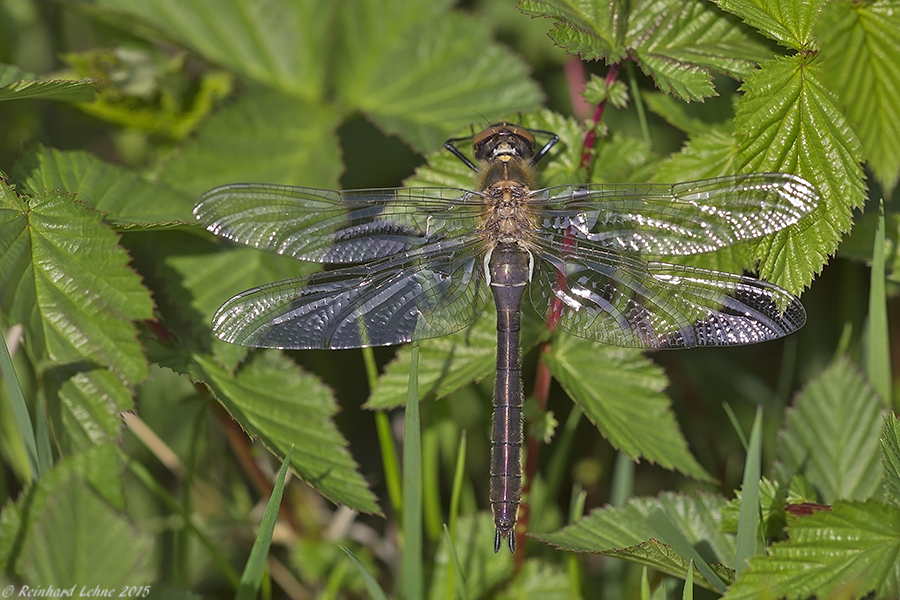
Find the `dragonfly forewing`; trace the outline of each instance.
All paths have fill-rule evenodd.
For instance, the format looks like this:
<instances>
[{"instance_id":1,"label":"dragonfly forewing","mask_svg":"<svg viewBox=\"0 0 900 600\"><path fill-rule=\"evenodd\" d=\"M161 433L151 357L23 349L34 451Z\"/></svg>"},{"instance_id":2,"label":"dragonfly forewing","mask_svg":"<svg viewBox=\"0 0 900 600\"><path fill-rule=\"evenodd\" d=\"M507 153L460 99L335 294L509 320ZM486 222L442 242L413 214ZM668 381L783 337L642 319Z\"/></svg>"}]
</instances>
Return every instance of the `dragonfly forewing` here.
<instances>
[{"instance_id":1,"label":"dragonfly forewing","mask_svg":"<svg viewBox=\"0 0 900 600\"><path fill-rule=\"evenodd\" d=\"M532 197L538 208L538 226L546 232L564 233L589 240L606 247L647 255L676 256L709 252L741 242L760 238L794 224L815 209L818 197L813 186L801 178L781 173L757 173L675 184L652 184L640 185L606 184L559 186L533 192Z\"/></svg>"},{"instance_id":2,"label":"dragonfly forewing","mask_svg":"<svg viewBox=\"0 0 900 600\"><path fill-rule=\"evenodd\" d=\"M475 230L482 203L479 194L465 190L446 188L375 189L339 191L265 184L232 184L212 189L201 196L194 208L195 217L213 233L242 244L302 260L332 264L349 264L380 259L417 248L434 240Z\"/></svg>"}]
</instances>

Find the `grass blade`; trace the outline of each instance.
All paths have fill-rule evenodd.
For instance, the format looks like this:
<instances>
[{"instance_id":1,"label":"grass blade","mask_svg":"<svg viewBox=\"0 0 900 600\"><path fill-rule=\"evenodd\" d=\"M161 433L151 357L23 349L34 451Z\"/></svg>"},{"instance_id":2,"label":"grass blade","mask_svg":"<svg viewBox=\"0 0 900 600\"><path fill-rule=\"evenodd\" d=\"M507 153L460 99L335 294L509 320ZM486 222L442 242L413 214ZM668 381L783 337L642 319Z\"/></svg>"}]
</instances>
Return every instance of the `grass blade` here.
<instances>
[{"instance_id":1,"label":"grass blade","mask_svg":"<svg viewBox=\"0 0 900 600\"><path fill-rule=\"evenodd\" d=\"M38 454L34 431L22 390L16 374L5 338L0 331L0 370L6 383L15 416L18 431L24 447L30 468L32 481L36 479L46 466L41 460Z\"/></svg>"},{"instance_id":2,"label":"grass blade","mask_svg":"<svg viewBox=\"0 0 900 600\"><path fill-rule=\"evenodd\" d=\"M745 464L738 524L735 567L737 576L747 565L747 560L757 553L757 544L759 527L760 505L759 501L760 495L759 485L761 465L761 449L762 407L758 407L751 432Z\"/></svg>"},{"instance_id":3,"label":"grass blade","mask_svg":"<svg viewBox=\"0 0 900 600\"><path fill-rule=\"evenodd\" d=\"M682 595L682 600L693 600L693 560L689 561L689 566L686 573L685 582Z\"/></svg>"},{"instance_id":4,"label":"grass blade","mask_svg":"<svg viewBox=\"0 0 900 600\"><path fill-rule=\"evenodd\" d=\"M402 527L404 544L400 579L401 597L407 600L417 600L423 597L424 589L422 554L422 539L423 527L422 504L423 500L422 481L421 433L419 420L418 373L419 347L417 343L413 343L404 425L403 458L403 502Z\"/></svg>"},{"instance_id":5,"label":"grass blade","mask_svg":"<svg viewBox=\"0 0 900 600\"><path fill-rule=\"evenodd\" d=\"M261 587L275 524L277 520L279 508L283 494L286 475L293 451L293 446L290 447L276 478L275 483L260 524L258 532L240 580L235 600L253 600Z\"/></svg>"},{"instance_id":6,"label":"grass blade","mask_svg":"<svg viewBox=\"0 0 900 600\"><path fill-rule=\"evenodd\" d=\"M884 258L885 236L884 206L882 201L879 205L879 214L872 256L871 275L868 310L868 323L865 350L865 366L868 379L888 407L892 406L889 334L887 314L885 283L885 262Z\"/></svg>"},{"instance_id":7,"label":"grass blade","mask_svg":"<svg viewBox=\"0 0 900 600\"><path fill-rule=\"evenodd\" d=\"M349 549L343 546L339 546L350 558L356 567L370 598L374 600L388 600L384 592L380 587L375 579L366 569Z\"/></svg>"}]
</instances>

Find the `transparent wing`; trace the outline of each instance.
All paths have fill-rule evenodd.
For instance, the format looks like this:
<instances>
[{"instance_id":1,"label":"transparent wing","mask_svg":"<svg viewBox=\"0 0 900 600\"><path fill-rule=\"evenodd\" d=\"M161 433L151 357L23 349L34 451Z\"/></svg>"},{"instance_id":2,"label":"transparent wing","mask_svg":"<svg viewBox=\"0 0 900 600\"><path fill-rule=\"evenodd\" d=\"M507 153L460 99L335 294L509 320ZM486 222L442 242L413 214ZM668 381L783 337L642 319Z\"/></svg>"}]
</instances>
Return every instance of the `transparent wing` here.
<instances>
[{"instance_id":1,"label":"transparent wing","mask_svg":"<svg viewBox=\"0 0 900 600\"><path fill-rule=\"evenodd\" d=\"M590 241L557 238L540 244L534 277L527 292L534 309L559 329L583 338L619 346L657 349L750 344L779 338L799 329L806 321L805 310L798 299L783 289L758 279L692 267L645 261L636 255L600 246Z\"/></svg>"},{"instance_id":2,"label":"transparent wing","mask_svg":"<svg viewBox=\"0 0 900 600\"><path fill-rule=\"evenodd\" d=\"M819 198L815 188L802 178L782 173L755 173L685 183L637 185L611 184L560 186L536 191L532 194L539 229L552 233L570 232L577 237L593 241L604 247L660 256L686 255L711 251L743 241L758 238L792 225L814 210Z\"/></svg>"},{"instance_id":3,"label":"transparent wing","mask_svg":"<svg viewBox=\"0 0 900 600\"><path fill-rule=\"evenodd\" d=\"M483 253L481 239L474 236L466 240L457 239L430 243L399 256L271 284L246 291L228 300L213 317L213 332L222 340L246 346L291 349L334 349L389 345L450 334L467 326L481 313L489 297L481 265Z\"/></svg>"},{"instance_id":4,"label":"transparent wing","mask_svg":"<svg viewBox=\"0 0 900 600\"><path fill-rule=\"evenodd\" d=\"M460 189L442 188L396 188L338 191L264 184L232 184L210 190L199 198L193 210L195 217L212 233L255 248L314 262L341 264L369 261L408 251L444 237L470 232L476 228L482 202L478 193Z\"/></svg>"}]
</instances>

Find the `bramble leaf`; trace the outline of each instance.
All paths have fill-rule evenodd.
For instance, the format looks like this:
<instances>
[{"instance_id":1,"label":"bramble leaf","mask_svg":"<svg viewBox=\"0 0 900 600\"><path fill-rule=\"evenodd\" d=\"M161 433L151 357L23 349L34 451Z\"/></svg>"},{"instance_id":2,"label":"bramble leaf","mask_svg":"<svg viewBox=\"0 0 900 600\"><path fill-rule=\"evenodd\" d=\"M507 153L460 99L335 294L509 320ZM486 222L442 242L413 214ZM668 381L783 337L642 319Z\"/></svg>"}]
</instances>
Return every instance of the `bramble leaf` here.
<instances>
[{"instance_id":1,"label":"bramble leaf","mask_svg":"<svg viewBox=\"0 0 900 600\"><path fill-rule=\"evenodd\" d=\"M668 382L662 371L637 350L611 347L566 335L559 335L554 339L550 351L543 356L553 376L613 446L635 460L641 458L669 469L674 469L697 479L708 480L709 476L690 453L672 412L670 400L662 393Z\"/></svg>"},{"instance_id":2,"label":"bramble leaf","mask_svg":"<svg viewBox=\"0 0 900 600\"><path fill-rule=\"evenodd\" d=\"M0 63L0 101L9 100L38 99L71 102L82 102L91 100L95 93L95 80L91 79L72 80L68 79L40 79L33 75L21 71L17 67Z\"/></svg>"},{"instance_id":3,"label":"bramble leaf","mask_svg":"<svg viewBox=\"0 0 900 600\"><path fill-rule=\"evenodd\" d=\"M381 514L375 498L347 449L347 443L335 426L332 420L337 407L331 392L314 377L303 372L282 354L275 351L258 351L232 376L209 357L197 355L193 358L199 370L191 374L208 385L225 408L251 436L257 437L274 453L283 459L290 445L294 446L291 464L300 477L332 501L368 513Z\"/></svg>"},{"instance_id":4,"label":"bramble leaf","mask_svg":"<svg viewBox=\"0 0 900 600\"><path fill-rule=\"evenodd\" d=\"M796 174L815 184L821 198L819 208L797 225L762 240L756 247L756 257L761 261L759 270L762 277L797 294L808 284L835 250L842 236L852 225L852 209L861 206L866 199L859 142L842 114L835 105L833 97L820 80L821 62L809 56L798 55L769 61L747 79L742 87L745 93L738 105L735 127L739 150L735 165L737 172L786 172Z\"/></svg>"},{"instance_id":5,"label":"bramble leaf","mask_svg":"<svg viewBox=\"0 0 900 600\"><path fill-rule=\"evenodd\" d=\"M782 459L789 472L803 474L821 495L824 502L831 503L839 499L865 500L879 489L881 469L878 439L884 411L883 404L863 377L846 358L842 357L811 381L796 399L794 406L787 411L785 428L780 435Z\"/></svg>"},{"instance_id":6,"label":"bramble leaf","mask_svg":"<svg viewBox=\"0 0 900 600\"><path fill-rule=\"evenodd\" d=\"M720 578L727 582L734 581L734 572L731 567L735 554L734 536L721 532L721 513L726 501L718 496L703 493L691 497L673 493L664 493L657 497L631 498L621 507L608 507L597 509L574 523L553 533L536 535L537 538L563 549L579 552L591 552L624 559L655 568L678 577L684 577L690 561L673 551L671 547L658 541L659 534L651 522L651 516L659 510L683 533ZM695 565L694 576L699 584L714 589L703 577Z\"/></svg>"},{"instance_id":7,"label":"bramble leaf","mask_svg":"<svg viewBox=\"0 0 900 600\"><path fill-rule=\"evenodd\" d=\"M828 0L813 0L798 2L794 0L713 0L721 9L737 16L764 35L789 48L800 50L814 49L813 29L820 12Z\"/></svg>"},{"instance_id":8,"label":"bramble leaf","mask_svg":"<svg viewBox=\"0 0 900 600\"><path fill-rule=\"evenodd\" d=\"M900 73L896 67L900 62L900 14L895 3L882 1L872 3L834 2L824 10L816 28L822 57L822 77L838 97L847 119L852 123L865 152L866 158L885 191L886 197L890 195L900 176L900 148L896 142L900 137Z\"/></svg>"},{"instance_id":9,"label":"bramble leaf","mask_svg":"<svg viewBox=\"0 0 900 600\"><path fill-rule=\"evenodd\" d=\"M260 182L332 188L337 186L340 169L339 149L334 131L338 125L337 114L332 109L275 92L261 91L247 94L204 124L196 140L167 163L161 176L162 180L193 195L198 195L215 186L237 182Z\"/></svg>"},{"instance_id":10,"label":"bramble leaf","mask_svg":"<svg viewBox=\"0 0 900 600\"><path fill-rule=\"evenodd\" d=\"M888 495L896 505L900 505L900 424L897 417L890 415L885 415L880 441L882 457L882 463L884 474L883 484Z\"/></svg>"},{"instance_id":11,"label":"bramble leaf","mask_svg":"<svg viewBox=\"0 0 900 600\"><path fill-rule=\"evenodd\" d=\"M77 203L72 196L53 191L37 194L31 197L18 197L12 189L0 182L0 279L10 283L0 291L0 304L10 322L24 324L27 342L34 360L58 363L85 363L111 368L133 384L147 377L147 364L132 321L151 318L153 305L148 292L141 284L139 277L128 267L129 257L118 245L116 234L100 222L100 214Z\"/></svg>"},{"instance_id":12,"label":"bramble leaf","mask_svg":"<svg viewBox=\"0 0 900 600\"><path fill-rule=\"evenodd\" d=\"M404 0L385 0L347 5L340 18L342 34L335 58L335 87L346 106L362 111L386 132L399 135L419 151L432 151L440 147L452 132L471 122L496 119L507 114L535 110L541 101L541 92L529 78L526 66L520 59L491 40L489 26L482 21L460 13L447 11L445 0L410 3Z\"/></svg>"},{"instance_id":13,"label":"bramble leaf","mask_svg":"<svg viewBox=\"0 0 900 600\"><path fill-rule=\"evenodd\" d=\"M542 16L558 20L549 37L569 52L579 54L585 60L605 59L608 64L620 63L626 57L634 58L644 73L652 77L661 90L686 101L698 100L714 94L710 69L738 78L748 75L757 63L769 56L762 45L748 36L741 27L701 2L677 0L644 0L633 3L627 8L623 4L596 0L576 3L548 0L522 2L519 9L532 16Z\"/></svg>"},{"instance_id":14,"label":"bramble leaf","mask_svg":"<svg viewBox=\"0 0 900 600\"><path fill-rule=\"evenodd\" d=\"M35 146L17 163L15 175L23 185L23 191L36 194L49 190L63 190L77 195L77 199L104 214L104 220L117 226L186 223L194 224L195 220L190 212L193 205L193 197L176 191L162 184L149 182L121 167L107 163L89 153L81 151L62 151Z\"/></svg>"},{"instance_id":15,"label":"bramble leaf","mask_svg":"<svg viewBox=\"0 0 900 600\"><path fill-rule=\"evenodd\" d=\"M792 519L788 528L788 541L772 544L768 555L750 558L750 564L722 600L746 600L768 597L807 598L811 596L829 597L839 590L848 597L865 598L868 592L875 592L876 598L895 598L900 592L900 562L896 559L900 551L900 508L873 501L836 503L830 511L818 511L808 516Z\"/></svg>"},{"instance_id":16,"label":"bramble leaf","mask_svg":"<svg viewBox=\"0 0 900 600\"><path fill-rule=\"evenodd\" d=\"M329 45L330 29L322 24L330 22L339 3L323 3L316 0L231 0L227 2L205 3L182 2L177 0L97 0L93 6L115 12L129 19L137 18L158 28L165 38L189 47L209 60L263 84L308 101L321 99L325 92L327 63L322 60L324 48Z\"/></svg>"}]
</instances>

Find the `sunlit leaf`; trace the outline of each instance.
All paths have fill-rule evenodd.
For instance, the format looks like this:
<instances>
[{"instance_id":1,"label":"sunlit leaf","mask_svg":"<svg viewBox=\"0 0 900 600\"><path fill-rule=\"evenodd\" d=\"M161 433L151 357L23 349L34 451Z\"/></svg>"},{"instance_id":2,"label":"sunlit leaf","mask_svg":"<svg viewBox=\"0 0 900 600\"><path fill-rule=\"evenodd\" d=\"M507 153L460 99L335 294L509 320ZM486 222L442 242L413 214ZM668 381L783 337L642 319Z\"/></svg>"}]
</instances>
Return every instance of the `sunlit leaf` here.
<instances>
[{"instance_id":1,"label":"sunlit leaf","mask_svg":"<svg viewBox=\"0 0 900 600\"><path fill-rule=\"evenodd\" d=\"M823 67L822 77L838 97L848 119L852 123L865 151L866 158L888 196L900 177L900 149L896 142L900 137L900 74L896 68L900 61L900 16L895 2L882 0L877 2L865 3L845 1L833 2L824 10L816 28L820 43Z\"/></svg>"},{"instance_id":2,"label":"sunlit leaf","mask_svg":"<svg viewBox=\"0 0 900 600\"><path fill-rule=\"evenodd\" d=\"M708 475L690 453L673 414L670 401L662 392L668 382L661 370L636 350L610 347L566 335L555 337L549 353L544 356L551 373L612 445L634 459L641 458L669 469L673 469L699 479L709 479Z\"/></svg>"},{"instance_id":3,"label":"sunlit leaf","mask_svg":"<svg viewBox=\"0 0 900 600\"><path fill-rule=\"evenodd\" d=\"M746 35L742 27L710 8L706 3L680 0L646 0L634 5L631 12L626 44L633 49L638 63L643 71L654 78L658 88L683 100L698 100L714 94L709 69L739 78L748 75L759 61L764 60L768 55L759 43Z\"/></svg>"},{"instance_id":4,"label":"sunlit leaf","mask_svg":"<svg viewBox=\"0 0 900 600\"><path fill-rule=\"evenodd\" d=\"M812 49L814 45L813 30L820 12L828 0L815 0L799 2L795 0L712 0L722 9L737 16L764 35L789 48L798 50Z\"/></svg>"},{"instance_id":5,"label":"sunlit leaf","mask_svg":"<svg viewBox=\"0 0 900 600\"><path fill-rule=\"evenodd\" d=\"M647 497L629 499L623 507L607 507L595 510L589 515L555 533L535 535L540 539L563 549L581 552L591 552L621 558L653 567L677 577L684 577L689 561L676 553L668 546L653 538L658 534L650 522L651 514L659 510L682 532L723 581L730 582L735 577L731 566L735 555L734 537L720 531L721 510L726 503L723 498L709 494L700 494L691 497L670 493L665 493L656 498ZM706 587L711 586L694 567L695 582Z\"/></svg>"},{"instance_id":6,"label":"sunlit leaf","mask_svg":"<svg viewBox=\"0 0 900 600\"><path fill-rule=\"evenodd\" d=\"M0 279L10 283L0 291L0 304L9 322L23 324L26 331L26 341L34 358L62 363L85 361L89 364L112 368L131 382L139 382L147 376L147 367L132 320L151 318L152 302L146 289L141 286L140 279L128 266L129 257L117 244L116 234L100 222L100 214L80 205L70 196L56 191L38 194L32 197L17 197L12 189L0 183Z\"/></svg>"},{"instance_id":7,"label":"sunlit leaf","mask_svg":"<svg viewBox=\"0 0 900 600\"><path fill-rule=\"evenodd\" d=\"M251 436L257 437L270 449L282 458L290 446L295 445L291 465L301 478L331 500L364 512L381 514L376 501L347 449L347 443L331 421L337 408L331 392L314 377L303 372L278 351L260 351L252 354L249 360L233 376L208 357L196 356L195 361L202 371L194 374L208 384L221 403Z\"/></svg>"},{"instance_id":8,"label":"sunlit leaf","mask_svg":"<svg viewBox=\"0 0 900 600\"><path fill-rule=\"evenodd\" d=\"M855 598L865 597L868 592L874 592L877 598L896 598L900 592L900 562L896 559L900 551L900 509L873 501L836 503L831 511L820 511L804 517L793 519L788 528L788 541L773 544L768 555L751 558L749 566L724 597L725 600L752 599L767 597L807 598L811 596L828 597L840 590Z\"/></svg>"},{"instance_id":9,"label":"sunlit leaf","mask_svg":"<svg viewBox=\"0 0 900 600\"><path fill-rule=\"evenodd\" d=\"M846 358L840 358L807 385L787 412L785 429L780 435L782 459L790 473L802 473L817 489L827 504L839 499L867 499L879 488L881 469L878 439L884 410L883 405L864 378Z\"/></svg>"},{"instance_id":10,"label":"sunlit leaf","mask_svg":"<svg viewBox=\"0 0 900 600\"><path fill-rule=\"evenodd\" d=\"M605 58L608 64L617 63L627 56L634 58L644 73L652 77L660 89L683 100L698 100L714 94L710 69L736 77L745 77L767 54L759 43L748 36L740 26L699 1L667 0L645 0L633 3L626 10L623 4L598 0L576 3L548 0L522 2L520 9L532 16L542 16L556 19L557 23L550 35L559 45L587 60Z\"/></svg>"},{"instance_id":11,"label":"sunlit leaf","mask_svg":"<svg viewBox=\"0 0 900 600\"><path fill-rule=\"evenodd\" d=\"M861 153L859 143L844 117L835 105L833 96L820 82L820 64L814 57L798 55L768 62L746 80L742 88L746 92L739 103L735 124L739 150L735 166L739 172L786 172L799 175L815 185L821 197L819 208L797 225L762 240L757 246L756 255L761 260L759 270L762 277L798 294L820 270L852 224L852 209L862 205L865 199L865 187L860 163Z\"/></svg>"},{"instance_id":12,"label":"sunlit leaf","mask_svg":"<svg viewBox=\"0 0 900 600\"><path fill-rule=\"evenodd\" d=\"M164 223L169 224L178 222L194 224L195 220L190 212L194 201L192 196L178 192L163 184L155 184L142 179L124 168L104 162L93 155L82 151L62 151L35 146L17 163L15 174L23 184L23 192L35 194L57 189L76 194L77 200L104 213L104 220L116 225Z\"/></svg>"}]
</instances>

